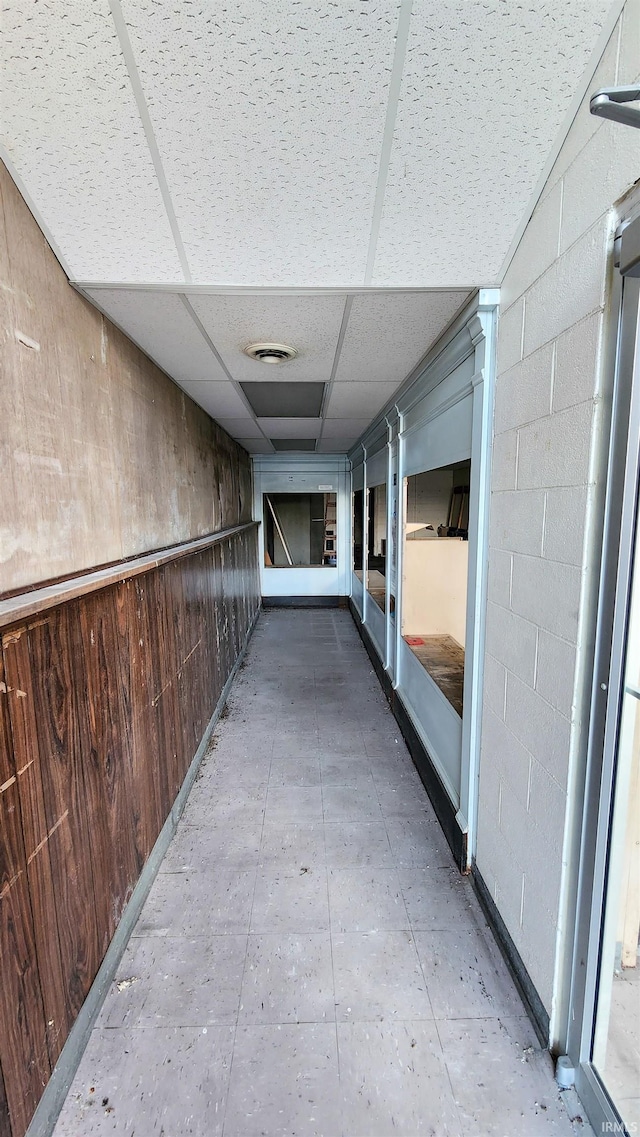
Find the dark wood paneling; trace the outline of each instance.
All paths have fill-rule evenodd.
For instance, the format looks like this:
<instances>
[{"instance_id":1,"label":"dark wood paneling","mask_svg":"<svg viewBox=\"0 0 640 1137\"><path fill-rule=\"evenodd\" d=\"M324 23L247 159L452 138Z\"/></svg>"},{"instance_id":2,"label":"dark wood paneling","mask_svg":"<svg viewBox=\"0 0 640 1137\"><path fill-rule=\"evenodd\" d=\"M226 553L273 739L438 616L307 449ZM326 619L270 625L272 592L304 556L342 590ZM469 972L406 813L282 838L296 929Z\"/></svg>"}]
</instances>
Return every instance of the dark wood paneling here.
<instances>
[{"instance_id":1,"label":"dark wood paneling","mask_svg":"<svg viewBox=\"0 0 640 1137\"><path fill-rule=\"evenodd\" d=\"M97 909L91 857L92 837L86 816L93 803L88 800L85 767L88 756L82 752L81 724L87 715L87 692L79 630L79 619L82 602L76 601L55 610L47 619L27 628L30 656L30 670L18 674L17 680L34 706L49 855L54 885L53 894L46 898L46 904L53 907L58 930L66 999L67 1021L73 1023L101 962L98 923L103 912Z\"/></svg>"},{"instance_id":2,"label":"dark wood paneling","mask_svg":"<svg viewBox=\"0 0 640 1137\"><path fill-rule=\"evenodd\" d=\"M21 772L18 783L29 891L34 919L35 949L44 1005L50 1060L54 1066L71 1025L67 1011L67 1002L57 922L52 900L56 885L51 863L48 827L43 790L40 740L33 693L21 687L22 676L30 674L29 630L27 626L3 636L3 659L8 690L12 737L16 766ZM11 1103L12 1083L6 1088Z\"/></svg>"},{"instance_id":3,"label":"dark wood paneling","mask_svg":"<svg viewBox=\"0 0 640 1137\"><path fill-rule=\"evenodd\" d=\"M6 1097L4 1081L1 1064L0 1065L0 1137L12 1137L11 1128L7 1098Z\"/></svg>"},{"instance_id":4,"label":"dark wood paneling","mask_svg":"<svg viewBox=\"0 0 640 1137\"><path fill-rule=\"evenodd\" d=\"M0 1135L4 1136L9 1130L7 1118L10 1110L14 1134L20 1134L27 1126L50 1072L45 1015L36 953L18 783L21 777L15 765L8 711L8 700L16 691L9 692L0 659L0 955L2 974L0 985L0 1063L5 1078L0 1089Z\"/></svg>"},{"instance_id":5,"label":"dark wood paneling","mask_svg":"<svg viewBox=\"0 0 640 1137\"><path fill-rule=\"evenodd\" d=\"M256 529L252 527L181 558L76 598L5 632L2 653L6 690L0 689L0 809L3 821L0 848L0 941L4 978L0 988L0 1056L14 1137L22 1137L57 1057L89 989L144 864L165 821L260 603ZM226 492L240 495L239 486L229 485ZM3 1132L0 1095L0 1137Z\"/></svg>"},{"instance_id":6,"label":"dark wood paneling","mask_svg":"<svg viewBox=\"0 0 640 1137\"><path fill-rule=\"evenodd\" d=\"M131 622L129 589L123 584L108 590L109 595L93 595L77 608L77 618L74 622L78 662L85 674L86 703L78 708L86 804L86 818L90 841L98 930L98 955L102 959L137 880L144 861L137 846L137 814L133 792L130 634Z\"/></svg>"}]
</instances>

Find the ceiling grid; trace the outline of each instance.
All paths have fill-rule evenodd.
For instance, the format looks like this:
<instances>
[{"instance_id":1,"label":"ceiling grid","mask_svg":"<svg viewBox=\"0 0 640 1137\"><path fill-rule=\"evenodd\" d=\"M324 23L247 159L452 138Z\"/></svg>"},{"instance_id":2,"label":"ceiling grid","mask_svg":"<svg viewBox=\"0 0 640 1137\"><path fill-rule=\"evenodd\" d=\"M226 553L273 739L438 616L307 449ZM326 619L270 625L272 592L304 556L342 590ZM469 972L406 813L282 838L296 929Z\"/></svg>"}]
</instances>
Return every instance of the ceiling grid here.
<instances>
[{"instance_id":1,"label":"ceiling grid","mask_svg":"<svg viewBox=\"0 0 640 1137\"><path fill-rule=\"evenodd\" d=\"M190 282L192 278L190 268L182 239L156 139L130 42L126 23L123 16L119 0L109 0L109 6L128 73L156 176L186 282Z\"/></svg>"}]
</instances>

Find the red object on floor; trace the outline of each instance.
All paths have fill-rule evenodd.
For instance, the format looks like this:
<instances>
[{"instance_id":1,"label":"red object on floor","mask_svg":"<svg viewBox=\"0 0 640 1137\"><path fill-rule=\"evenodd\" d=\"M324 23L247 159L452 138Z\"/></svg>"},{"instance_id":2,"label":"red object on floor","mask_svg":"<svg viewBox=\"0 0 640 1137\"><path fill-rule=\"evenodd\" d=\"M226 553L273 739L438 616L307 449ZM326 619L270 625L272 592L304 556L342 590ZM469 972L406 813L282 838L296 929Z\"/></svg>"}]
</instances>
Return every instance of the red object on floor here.
<instances>
[{"instance_id":1,"label":"red object on floor","mask_svg":"<svg viewBox=\"0 0 640 1137\"><path fill-rule=\"evenodd\" d=\"M406 643L410 646L419 646L424 645L424 638L417 636L404 636Z\"/></svg>"}]
</instances>

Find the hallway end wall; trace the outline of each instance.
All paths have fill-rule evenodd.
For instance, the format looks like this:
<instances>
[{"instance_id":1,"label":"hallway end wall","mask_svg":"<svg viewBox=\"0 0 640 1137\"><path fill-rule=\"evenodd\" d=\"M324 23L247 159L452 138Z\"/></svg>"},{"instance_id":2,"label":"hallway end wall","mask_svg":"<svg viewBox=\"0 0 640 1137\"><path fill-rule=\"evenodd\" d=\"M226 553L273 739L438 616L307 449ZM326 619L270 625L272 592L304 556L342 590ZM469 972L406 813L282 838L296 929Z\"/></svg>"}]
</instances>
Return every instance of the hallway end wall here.
<instances>
[{"instance_id":1,"label":"hallway end wall","mask_svg":"<svg viewBox=\"0 0 640 1137\"><path fill-rule=\"evenodd\" d=\"M595 585L600 563L598 536L602 506L603 461L612 374L605 356L616 203L640 176L637 132L589 115L589 94L581 106L507 272L501 291L494 429L484 708L480 773L477 866L550 1017L552 1046L562 1033L563 971L571 953L572 834L579 819L589 706L585 680L591 667ZM628 0L588 90L590 94L606 85L624 85L637 81L640 56L640 2Z\"/></svg>"}]
</instances>

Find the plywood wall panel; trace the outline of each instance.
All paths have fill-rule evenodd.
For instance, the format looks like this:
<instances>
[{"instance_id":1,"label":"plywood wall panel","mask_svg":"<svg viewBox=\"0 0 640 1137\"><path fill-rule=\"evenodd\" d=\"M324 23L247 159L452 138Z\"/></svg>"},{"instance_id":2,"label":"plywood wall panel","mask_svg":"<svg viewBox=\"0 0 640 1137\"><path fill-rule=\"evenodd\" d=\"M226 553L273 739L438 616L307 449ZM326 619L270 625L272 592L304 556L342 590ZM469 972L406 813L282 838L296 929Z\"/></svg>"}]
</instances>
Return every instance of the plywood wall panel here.
<instances>
[{"instance_id":1,"label":"plywood wall panel","mask_svg":"<svg viewBox=\"0 0 640 1137\"><path fill-rule=\"evenodd\" d=\"M33 932L36 962L40 978L46 1025L48 1047L51 1064L55 1063L72 1023L69 1016L56 914L53 902L56 884L51 862L51 850L42 776L42 759L35 703L28 679L26 688L22 685L31 672L28 625L2 636L3 660L7 690L13 751L17 779L26 862L26 873L33 917ZM9 1082L8 1095L11 1100L12 1086Z\"/></svg>"},{"instance_id":2,"label":"plywood wall panel","mask_svg":"<svg viewBox=\"0 0 640 1137\"><path fill-rule=\"evenodd\" d=\"M0 1065L0 1137L12 1137L11 1124L9 1114L8 1104L6 1096L1 1064Z\"/></svg>"},{"instance_id":3,"label":"plywood wall panel","mask_svg":"<svg viewBox=\"0 0 640 1137\"><path fill-rule=\"evenodd\" d=\"M161 763L155 706L154 641L152 630L155 612L150 582L152 574L146 574L126 583L130 593L130 632L129 636L131 687L130 697L131 713L133 795L136 831L136 845L140 856L145 862L164 823L162 788L160 784Z\"/></svg>"},{"instance_id":4,"label":"plywood wall panel","mask_svg":"<svg viewBox=\"0 0 640 1137\"><path fill-rule=\"evenodd\" d=\"M8 711L8 696L2 663L0 659L0 851L0 959L2 963L2 981L0 985L0 1064L8 1079L10 1105L3 1077L0 1073L0 1135L10 1134L9 1113L13 1119L14 1132L19 1133L26 1127L50 1073L45 1015L36 954L30 896L27 881L27 867L17 774Z\"/></svg>"},{"instance_id":5,"label":"plywood wall panel","mask_svg":"<svg viewBox=\"0 0 640 1137\"><path fill-rule=\"evenodd\" d=\"M49 617L28 629L31 673L19 675L21 684L34 703L49 854L54 885L53 895L46 901L54 906L59 938L69 1021L73 1022L86 996L102 957L100 925L103 905L102 897L94 889L92 857L92 836L87 817L94 805L91 796L94 788L86 773L90 757L83 751L80 723L86 716L87 702L78 624L79 604L71 603L55 610Z\"/></svg>"},{"instance_id":6,"label":"plywood wall panel","mask_svg":"<svg viewBox=\"0 0 640 1137\"><path fill-rule=\"evenodd\" d=\"M108 604L104 595L91 595L80 605L71 606L78 614L76 631L79 635L77 662L86 679L86 701L79 715L88 829L91 836L91 851L99 930L99 955L103 956L137 880L144 860L137 845L137 814L135 807L132 749L131 711L131 666L129 644L129 592L124 584L108 589Z\"/></svg>"}]
</instances>

